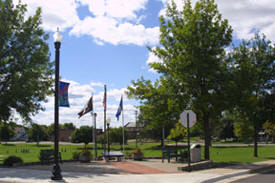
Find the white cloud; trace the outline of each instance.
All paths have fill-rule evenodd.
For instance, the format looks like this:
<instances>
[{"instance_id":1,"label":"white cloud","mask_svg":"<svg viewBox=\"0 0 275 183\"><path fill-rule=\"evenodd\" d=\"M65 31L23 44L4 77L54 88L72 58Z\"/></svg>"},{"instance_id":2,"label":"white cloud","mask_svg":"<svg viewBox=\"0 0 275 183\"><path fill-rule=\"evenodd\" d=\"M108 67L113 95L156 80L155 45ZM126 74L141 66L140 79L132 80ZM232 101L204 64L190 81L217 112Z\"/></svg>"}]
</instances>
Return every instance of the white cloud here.
<instances>
[{"instance_id":1,"label":"white cloud","mask_svg":"<svg viewBox=\"0 0 275 183\"><path fill-rule=\"evenodd\" d=\"M57 0L59 1L53 0L39 0L41 1L35 0L21 0L23 4L27 4L27 10L28 8L27 16L33 15L38 7L42 7L42 27L46 29L46 30L55 31L58 26L61 30L74 26L75 23L79 21L79 20L76 9L78 6L75 0ZM17 4L19 0L14 0L14 3Z\"/></svg>"},{"instance_id":2,"label":"white cloud","mask_svg":"<svg viewBox=\"0 0 275 183\"><path fill-rule=\"evenodd\" d=\"M233 28L235 36L239 39L249 39L254 36L255 32L263 33L267 35L268 39L275 41L275 20L274 22L275 16L275 5L274 0L263 0L259 1L255 0L216 0L217 5L218 3L218 8L223 17L229 20L229 23ZM165 8L160 11L160 15L164 15L167 3L172 1L170 0L161 0ZM175 1L180 10L182 6L183 7L181 3L184 2L181 0L177 0ZM193 8L197 0L192 0Z\"/></svg>"},{"instance_id":3,"label":"white cloud","mask_svg":"<svg viewBox=\"0 0 275 183\"><path fill-rule=\"evenodd\" d=\"M149 28L145 28L143 24L135 25L127 22L125 23L121 23L115 19L104 16L94 18L90 17L86 17L83 21L78 22L71 31L69 34L79 36L86 35L90 35L99 41L107 42L115 45L122 44L133 44L141 46L147 44L157 44L159 35L159 27Z\"/></svg>"},{"instance_id":4,"label":"white cloud","mask_svg":"<svg viewBox=\"0 0 275 183\"><path fill-rule=\"evenodd\" d=\"M93 120L92 119L91 114L87 114L79 119L77 114L85 105L87 103L93 92L94 109L97 114L97 127L102 129L103 125L103 116L104 118L103 109L103 105L104 85L100 82L91 82L88 84L80 84L74 81L62 79L62 80L70 83L69 90L69 98L70 108L60 107L59 110L59 119L60 123L74 123L77 127L85 125L92 125ZM112 122L111 126L116 127L121 126L121 122L117 122L115 115L116 114L120 99L122 94L124 94L124 99L123 97L124 105L124 119L125 124L130 121L134 121L135 117L134 111L136 110L127 97L124 93L125 93L126 88L117 89L116 88L107 90L107 117L111 118ZM41 112L33 117L34 122L41 124L49 125L54 122L54 96L50 96L47 103L42 104L47 110ZM92 88L96 85L96 89Z\"/></svg>"},{"instance_id":5,"label":"white cloud","mask_svg":"<svg viewBox=\"0 0 275 183\"><path fill-rule=\"evenodd\" d=\"M70 35L80 36L87 35L92 36L95 43L102 46L105 43L110 43L115 45L122 44L132 44L141 46L149 44L158 44L159 27L148 28L141 24L140 25L140 20L146 16L140 13L141 11L146 9L147 0L131 0L131 3L127 0L57 0L59 1L51 0L44 1L30 0L22 0L22 3L27 4L28 10L28 15L33 15L37 7L42 7L42 14L43 28L50 31L55 31L58 26L61 30L70 29ZM94 16L86 16L83 21L79 19L77 8L82 6L88 6L89 10ZM14 0L15 3L18 3L18 0Z\"/></svg>"},{"instance_id":6,"label":"white cloud","mask_svg":"<svg viewBox=\"0 0 275 183\"><path fill-rule=\"evenodd\" d=\"M87 5L89 9L90 12L93 13L96 17L99 16L106 16L116 18L123 18L133 20L133 19L137 19L138 17L136 13L141 10L146 8L145 7L145 6L148 1L149 0L130 0L132 1L126 0L76 0L79 2L83 5Z\"/></svg>"},{"instance_id":7,"label":"white cloud","mask_svg":"<svg viewBox=\"0 0 275 183\"><path fill-rule=\"evenodd\" d=\"M148 66L150 63L160 63L163 61L161 60L160 59L160 58L156 56L153 52L149 52L149 54L146 62ZM152 68L150 68L149 71L150 72L156 73L156 71ZM152 49L154 49L153 47Z\"/></svg>"},{"instance_id":8,"label":"white cloud","mask_svg":"<svg viewBox=\"0 0 275 183\"><path fill-rule=\"evenodd\" d=\"M259 1L253 0L247 0L237 1L234 3L230 2L232 1L217 0L218 6L224 18L227 18L232 26L238 38L248 39L254 36L255 31L258 31L267 35L267 37L273 41L275 41L275 35L274 31L275 25L274 18L275 20L275 5L274 0L263 0Z\"/></svg>"}]
</instances>

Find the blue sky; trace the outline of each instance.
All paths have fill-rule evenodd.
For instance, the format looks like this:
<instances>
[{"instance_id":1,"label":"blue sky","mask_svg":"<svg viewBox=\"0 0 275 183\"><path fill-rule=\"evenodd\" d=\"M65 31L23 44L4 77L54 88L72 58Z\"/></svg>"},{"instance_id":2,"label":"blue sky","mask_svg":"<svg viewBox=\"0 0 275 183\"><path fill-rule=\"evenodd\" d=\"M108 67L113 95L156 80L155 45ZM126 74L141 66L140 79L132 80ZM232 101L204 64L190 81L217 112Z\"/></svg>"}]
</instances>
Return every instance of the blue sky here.
<instances>
[{"instance_id":1,"label":"blue sky","mask_svg":"<svg viewBox=\"0 0 275 183\"><path fill-rule=\"evenodd\" d=\"M60 108L60 123L71 122L78 126L93 124L90 114L78 119L77 114L89 99L92 93L94 94L94 104L95 110L98 114L97 123L98 128L103 126L103 108L102 104L103 94L103 85L107 84L107 117L112 118L111 126L121 126L121 119L118 123L115 116L121 95L125 92L127 86L131 85L131 80L135 80L143 76L147 79L155 80L159 76L147 66L149 62L157 62L161 61L149 52L146 46L154 47L158 44L159 32L159 15L163 14L167 4L171 0L22 0L22 2L28 5L28 12L26 16L32 15L37 7L42 7L42 18L43 22L42 26L50 35L49 43L51 54L51 60L54 60L54 47L52 35L56 30L59 27L63 36L61 47L60 68L60 74L63 80L70 83L69 94L70 108ZM275 22L275 5L274 0L263 0L259 1L253 0L217 0L218 7L224 18L228 19L234 30L234 38L235 40L252 38L254 29L261 33L265 33L270 40L275 41ZM33 117L34 122L48 125L53 122L54 118L53 103L53 97L48 97L48 102L43 104L46 110ZM126 95L124 95L124 111L125 123L135 120L135 107L139 102L127 99ZM175 0L180 10L183 6L183 0ZM13 0L16 4L18 0ZM191 2L194 4L195 0Z\"/></svg>"}]
</instances>

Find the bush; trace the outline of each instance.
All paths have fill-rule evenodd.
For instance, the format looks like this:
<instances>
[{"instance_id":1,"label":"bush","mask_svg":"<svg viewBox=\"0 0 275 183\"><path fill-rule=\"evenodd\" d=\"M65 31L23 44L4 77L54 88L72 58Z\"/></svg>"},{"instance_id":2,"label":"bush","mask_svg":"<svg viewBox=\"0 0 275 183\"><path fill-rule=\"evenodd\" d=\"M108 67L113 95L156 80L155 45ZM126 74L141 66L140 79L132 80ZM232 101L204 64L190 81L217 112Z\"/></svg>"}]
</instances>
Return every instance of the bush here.
<instances>
[{"instance_id":1,"label":"bush","mask_svg":"<svg viewBox=\"0 0 275 183\"><path fill-rule=\"evenodd\" d=\"M144 158L144 154L143 153L139 147L136 147L133 152L133 159L136 160L142 160Z\"/></svg>"},{"instance_id":2,"label":"bush","mask_svg":"<svg viewBox=\"0 0 275 183\"><path fill-rule=\"evenodd\" d=\"M18 164L16 163L20 164L24 162L23 161L20 157L12 156L7 157L9 158L4 159L4 163L3 161L4 166L10 166L10 167L14 165L12 164Z\"/></svg>"},{"instance_id":3,"label":"bush","mask_svg":"<svg viewBox=\"0 0 275 183\"><path fill-rule=\"evenodd\" d=\"M82 151L79 155L79 160L82 162L90 162L92 159L92 155L90 151L86 150Z\"/></svg>"},{"instance_id":4,"label":"bush","mask_svg":"<svg viewBox=\"0 0 275 183\"><path fill-rule=\"evenodd\" d=\"M79 160L79 157L81 152L73 152L73 160Z\"/></svg>"}]
</instances>

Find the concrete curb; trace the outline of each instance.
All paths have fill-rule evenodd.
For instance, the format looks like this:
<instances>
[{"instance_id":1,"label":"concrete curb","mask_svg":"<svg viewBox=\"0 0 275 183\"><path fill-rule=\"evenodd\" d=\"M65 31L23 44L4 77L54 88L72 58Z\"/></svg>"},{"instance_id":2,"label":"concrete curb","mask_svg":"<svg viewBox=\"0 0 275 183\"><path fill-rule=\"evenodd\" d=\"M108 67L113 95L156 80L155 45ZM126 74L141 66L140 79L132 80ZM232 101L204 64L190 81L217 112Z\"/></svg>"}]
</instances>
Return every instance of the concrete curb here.
<instances>
[{"instance_id":1,"label":"concrete curb","mask_svg":"<svg viewBox=\"0 0 275 183\"><path fill-rule=\"evenodd\" d=\"M198 170L209 169L214 167L213 161L209 160L205 161L203 161L196 163L191 163L191 166L190 164L191 171ZM178 167L178 170L185 171L189 171L189 167L188 166L184 166L182 167Z\"/></svg>"},{"instance_id":2,"label":"concrete curb","mask_svg":"<svg viewBox=\"0 0 275 183\"><path fill-rule=\"evenodd\" d=\"M259 173L266 170L273 168L275 168L275 164L270 164L272 165L263 165L262 167L251 169L247 172L251 173Z\"/></svg>"}]
</instances>

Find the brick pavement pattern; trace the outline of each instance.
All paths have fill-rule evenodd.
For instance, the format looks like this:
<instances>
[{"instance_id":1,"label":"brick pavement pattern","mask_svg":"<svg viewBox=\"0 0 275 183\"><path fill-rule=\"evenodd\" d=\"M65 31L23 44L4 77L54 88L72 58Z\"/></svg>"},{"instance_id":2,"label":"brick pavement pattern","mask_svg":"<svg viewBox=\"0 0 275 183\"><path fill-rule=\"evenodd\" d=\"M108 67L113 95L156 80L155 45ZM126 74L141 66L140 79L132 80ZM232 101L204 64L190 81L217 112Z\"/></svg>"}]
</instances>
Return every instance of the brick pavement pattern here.
<instances>
[{"instance_id":1,"label":"brick pavement pattern","mask_svg":"<svg viewBox=\"0 0 275 183\"><path fill-rule=\"evenodd\" d=\"M126 171L130 173L137 174L157 174L168 173L168 172L161 170L153 168L143 165L137 163L133 163L128 161L125 161L121 162L109 162L109 164L119 169Z\"/></svg>"}]
</instances>

